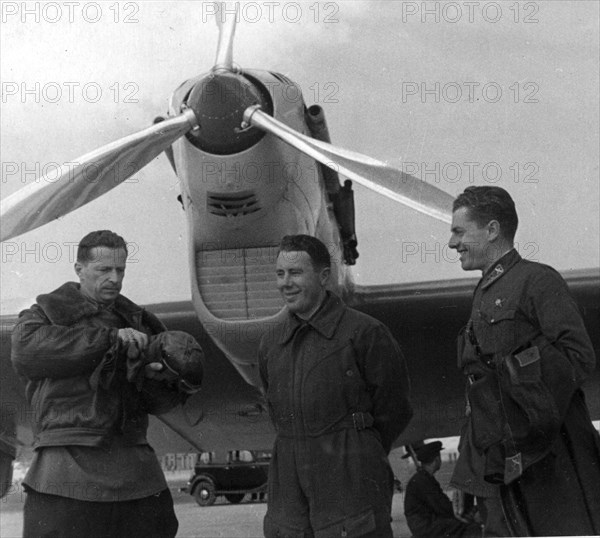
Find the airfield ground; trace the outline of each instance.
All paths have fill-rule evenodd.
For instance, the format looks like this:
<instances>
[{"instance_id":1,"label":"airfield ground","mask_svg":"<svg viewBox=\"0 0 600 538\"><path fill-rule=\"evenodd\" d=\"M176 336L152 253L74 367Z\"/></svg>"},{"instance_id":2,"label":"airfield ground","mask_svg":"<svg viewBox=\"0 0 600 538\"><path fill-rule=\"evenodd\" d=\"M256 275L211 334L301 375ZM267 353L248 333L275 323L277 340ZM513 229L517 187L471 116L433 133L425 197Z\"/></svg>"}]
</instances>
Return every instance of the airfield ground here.
<instances>
[{"instance_id":1,"label":"airfield ground","mask_svg":"<svg viewBox=\"0 0 600 538\"><path fill-rule=\"evenodd\" d=\"M229 504L220 496L214 506L200 508L189 494L180 492L179 488L184 485L186 478L180 475L169 477L169 482L174 499L176 513L180 524L177 538L257 538L262 537L262 520L266 511L266 503L253 503L245 501L238 505ZM19 486L13 492L0 501L0 537L5 538L19 538L22 534L22 512L25 495ZM404 538L410 536L403 512L403 491L394 495L392 512L394 536ZM402 450L392 451L390 460L395 473L404 487L414 471L414 467L406 460L401 459ZM442 468L436 475L445 490L454 465L453 461L444 461Z\"/></svg>"}]
</instances>

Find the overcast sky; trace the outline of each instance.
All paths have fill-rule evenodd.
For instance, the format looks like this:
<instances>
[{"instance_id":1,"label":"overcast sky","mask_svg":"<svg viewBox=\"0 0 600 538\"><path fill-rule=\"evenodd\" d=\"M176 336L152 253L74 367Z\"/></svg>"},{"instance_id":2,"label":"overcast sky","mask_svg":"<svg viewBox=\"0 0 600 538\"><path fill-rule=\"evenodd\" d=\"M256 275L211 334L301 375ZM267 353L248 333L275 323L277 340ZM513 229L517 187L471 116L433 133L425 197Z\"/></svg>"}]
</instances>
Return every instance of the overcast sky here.
<instances>
[{"instance_id":1,"label":"overcast sky","mask_svg":"<svg viewBox=\"0 0 600 538\"><path fill-rule=\"evenodd\" d=\"M234 62L243 67L267 69L286 74L302 86L306 103L323 105L334 144L373 156L435 183L453 196L472 184L495 184L508 189L516 201L520 219L517 241L522 255L565 270L600 266L599 212L598 1L548 2L307 2L243 3L234 49ZM166 112L169 95L183 81L208 70L214 62L218 34L211 2L125 2L119 3L3 2L1 37L1 146L3 199L55 163L66 163L100 146L150 125L155 116ZM73 278L74 246L86 232L109 227L137 245L135 260L128 267L124 293L140 304L190 298L185 217L177 201L178 181L163 154L119 188L56 222L2 244L2 313L10 313L29 305L35 297ZM454 254L447 246L449 227L355 186L360 259L353 273L360 284L419 281L470 276L462 272Z\"/></svg>"}]
</instances>

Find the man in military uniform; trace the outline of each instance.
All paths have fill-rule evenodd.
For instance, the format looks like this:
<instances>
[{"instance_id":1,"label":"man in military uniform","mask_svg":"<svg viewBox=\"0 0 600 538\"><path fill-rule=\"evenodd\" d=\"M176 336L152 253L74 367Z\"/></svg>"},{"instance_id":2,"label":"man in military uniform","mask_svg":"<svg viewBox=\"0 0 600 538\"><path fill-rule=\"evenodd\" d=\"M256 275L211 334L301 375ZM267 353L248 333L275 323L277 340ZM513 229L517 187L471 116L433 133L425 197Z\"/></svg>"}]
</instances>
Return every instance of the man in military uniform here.
<instances>
[{"instance_id":1,"label":"man in military uniform","mask_svg":"<svg viewBox=\"0 0 600 538\"><path fill-rule=\"evenodd\" d=\"M413 454L409 451L403 458L413 455L418 466L417 471L410 479L406 488L404 503L404 513L409 528L414 538L465 538L470 537L477 538L481 537L481 526L470 518L463 517L459 520L454 513L451 501L443 491L434 475L441 467L441 457L440 453L443 447L441 441L436 441L412 447Z\"/></svg>"},{"instance_id":2,"label":"man in military uniform","mask_svg":"<svg viewBox=\"0 0 600 538\"><path fill-rule=\"evenodd\" d=\"M323 243L313 236L287 236L282 240L276 266L277 284L288 310L286 319L264 335L260 345L259 364L271 416L278 433L269 471L268 506L264 527L266 537L324 537L334 536L391 538L390 514L393 491L393 474L387 459L392 443L406 426L412 414L408 399L409 384L406 365L397 343L383 324L369 316L349 308L334 294L326 290L331 265L329 252Z\"/></svg>"},{"instance_id":3,"label":"man in military uniform","mask_svg":"<svg viewBox=\"0 0 600 538\"><path fill-rule=\"evenodd\" d=\"M595 368L594 351L577 307L560 275L551 267L522 259L513 245L518 219L513 200L503 188L487 187L468 187L454 202L450 247L457 250L463 270L482 270L482 277L474 293L471 317L459 340L459 364L468 380L467 421L461 440L459 457L451 483L466 491L496 484L509 528L513 535L594 535L600 533L600 440L591 422L580 385Z\"/></svg>"}]
</instances>

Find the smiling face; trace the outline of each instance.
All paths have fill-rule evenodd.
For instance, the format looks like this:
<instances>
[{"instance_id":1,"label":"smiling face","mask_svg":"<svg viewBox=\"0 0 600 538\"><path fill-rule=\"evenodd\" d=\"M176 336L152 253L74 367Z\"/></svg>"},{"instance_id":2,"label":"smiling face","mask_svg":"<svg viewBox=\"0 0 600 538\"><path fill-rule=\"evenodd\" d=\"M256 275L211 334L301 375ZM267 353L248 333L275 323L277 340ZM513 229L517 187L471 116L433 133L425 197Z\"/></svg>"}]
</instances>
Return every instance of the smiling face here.
<instances>
[{"instance_id":1,"label":"smiling face","mask_svg":"<svg viewBox=\"0 0 600 538\"><path fill-rule=\"evenodd\" d=\"M492 265L501 255L496 243L499 236L498 221L493 221L481 227L469 216L469 208L461 207L453 213L451 228L451 237L449 243L449 247L456 250L459 254L462 269L466 271L471 270L479 270L484 271Z\"/></svg>"},{"instance_id":2,"label":"smiling face","mask_svg":"<svg viewBox=\"0 0 600 538\"><path fill-rule=\"evenodd\" d=\"M75 271L80 280L81 290L83 294L100 303L105 304L110 304L116 299L120 292L125 271L127 254L125 250L120 248L114 249L107 247L93 247L89 252L87 261L75 263Z\"/></svg>"},{"instance_id":3,"label":"smiling face","mask_svg":"<svg viewBox=\"0 0 600 538\"><path fill-rule=\"evenodd\" d=\"M304 319L308 319L318 308L325 296L325 286L331 270L327 267L316 270L309 254L304 251L281 251L278 256L276 266L277 285L285 303L289 310Z\"/></svg>"}]
</instances>

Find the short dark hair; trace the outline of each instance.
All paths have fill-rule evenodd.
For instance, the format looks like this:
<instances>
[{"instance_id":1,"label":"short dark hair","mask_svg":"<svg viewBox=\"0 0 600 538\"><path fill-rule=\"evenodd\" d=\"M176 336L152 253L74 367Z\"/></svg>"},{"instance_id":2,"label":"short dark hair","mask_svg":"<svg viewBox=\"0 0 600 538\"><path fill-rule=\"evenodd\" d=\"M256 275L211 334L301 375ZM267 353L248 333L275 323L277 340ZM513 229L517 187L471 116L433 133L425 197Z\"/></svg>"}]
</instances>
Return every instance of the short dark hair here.
<instances>
[{"instance_id":1,"label":"short dark hair","mask_svg":"<svg viewBox=\"0 0 600 538\"><path fill-rule=\"evenodd\" d=\"M331 267L331 260L329 252L325 244L318 239L312 236L301 234L296 235L288 235L283 237L279 246L279 252L303 251L308 253L311 259L314 269L318 270Z\"/></svg>"},{"instance_id":2,"label":"short dark hair","mask_svg":"<svg viewBox=\"0 0 600 538\"><path fill-rule=\"evenodd\" d=\"M468 208L470 219L476 222L479 227L483 227L492 220L496 220L500 223L501 233L504 238L513 241L518 225L518 218L514 202L508 192L500 187L490 186L473 186L465 189L453 202L453 212L463 207Z\"/></svg>"},{"instance_id":3,"label":"short dark hair","mask_svg":"<svg viewBox=\"0 0 600 538\"><path fill-rule=\"evenodd\" d=\"M108 230L99 230L97 231L91 232L82 238L78 246L77 255L77 262L84 263L91 260L90 252L93 248L100 247L105 247L113 249L124 249L127 255L128 252L125 240L117 234Z\"/></svg>"}]
</instances>

